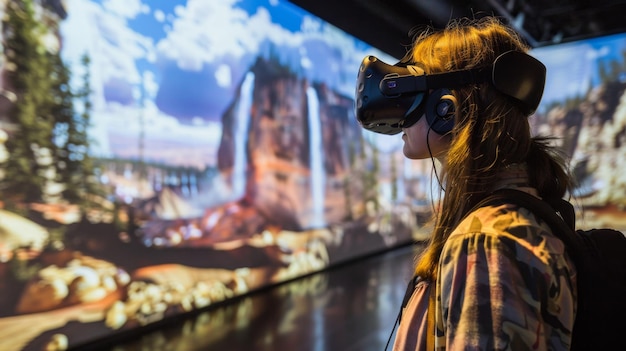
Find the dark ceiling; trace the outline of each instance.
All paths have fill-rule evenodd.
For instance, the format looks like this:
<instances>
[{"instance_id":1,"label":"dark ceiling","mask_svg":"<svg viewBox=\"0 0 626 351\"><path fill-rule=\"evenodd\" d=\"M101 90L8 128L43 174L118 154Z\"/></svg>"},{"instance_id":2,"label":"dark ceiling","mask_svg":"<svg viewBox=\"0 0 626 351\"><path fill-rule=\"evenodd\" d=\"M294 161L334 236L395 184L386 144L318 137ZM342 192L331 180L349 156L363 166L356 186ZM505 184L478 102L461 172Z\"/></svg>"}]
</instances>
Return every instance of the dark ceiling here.
<instances>
[{"instance_id":1,"label":"dark ceiling","mask_svg":"<svg viewBox=\"0 0 626 351\"><path fill-rule=\"evenodd\" d=\"M496 15L514 27L532 47L537 47L625 32L626 32L626 0L423 0L289 0L293 3L377 48L396 57L403 56L410 41L409 33L413 28L425 25L431 25L437 28L443 27L450 19L463 17L476 18L488 15Z\"/></svg>"}]
</instances>

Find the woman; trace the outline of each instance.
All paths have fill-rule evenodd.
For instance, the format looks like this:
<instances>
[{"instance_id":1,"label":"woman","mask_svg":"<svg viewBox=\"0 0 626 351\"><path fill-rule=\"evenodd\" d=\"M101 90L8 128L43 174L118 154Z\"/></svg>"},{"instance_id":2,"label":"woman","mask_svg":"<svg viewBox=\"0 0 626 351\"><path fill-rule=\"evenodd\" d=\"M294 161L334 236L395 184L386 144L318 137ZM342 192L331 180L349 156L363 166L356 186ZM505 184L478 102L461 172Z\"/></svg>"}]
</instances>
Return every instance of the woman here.
<instances>
[{"instance_id":1,"label":"woman","mask_svg":"<svg viewBox=\"0 0 626 351\"><path fill-rule=\"evenodd\" d=\"M517 101L495 89L491 83L472 84L451 90L455 102L454 125L450 132L441 135L433 131L427 118L421 118L408 128L403 128L404 155L412 159L434 158L440 161L441 169L435 173L442 188L442 201L437 210L434 231L428 245L417 260L415 270L417 284L403 311L393 350L424 350L433 342L435 350L568 350L570 344L576 304L575 269L560 240L554 236L547 225L528 210L512 204L474 208L479 202L497 189L514 188L539 197L561 198L569 192L571 183L563 160L548 147L547 140L532 137L527 111ZM491 65L498 56L511 50L525 53L528 49L514 31L492 17L476 21L455 21L442 31L429 30L416 37L409 58L411 62L420 63L426 74L430 74ZM434 319L435 337L428 342L429 328L427 315L430 311Z\"/></svg>"}]
</instances>

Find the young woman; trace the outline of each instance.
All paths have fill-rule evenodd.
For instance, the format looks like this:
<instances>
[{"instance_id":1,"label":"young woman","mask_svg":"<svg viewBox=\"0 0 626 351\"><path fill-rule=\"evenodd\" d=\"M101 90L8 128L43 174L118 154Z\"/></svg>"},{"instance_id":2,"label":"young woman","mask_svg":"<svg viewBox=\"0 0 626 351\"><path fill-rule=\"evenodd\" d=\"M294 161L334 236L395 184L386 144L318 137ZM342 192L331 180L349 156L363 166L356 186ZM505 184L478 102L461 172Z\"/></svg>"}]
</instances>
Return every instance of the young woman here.
<instances>
[{"instance_id":1,"label":"young woman","mask_svg":"<svg viewBox=\"0 0 626 351\"><path fill-rule=\"evenodd\" d=\"M531 136L528 111L515 100L495 88L490 81L450 89L454 105L454 125L451 131L440 134L434 131L427 118L422 117L408 128L403 128L404 155L412 159L436 158L442 166L435 174L442 188L442 200L437 210L434 231L428 245L416 261L417 284L403 312L394 343L394 350L424 350L432 343L435 350L568 350L575 316L576 296L575 268L562 243L544 222L526 209L512 204L474 208L480 201L499 188L514 188L541 198L560 198L568 194L571 184L563 159L548 146L547 140ZM528 48L513 30L491 17L475 21L457 20L441 31L430 29L416 36L408 61L421 65L427 74L490 66L499 55L510 51L527 52ZM427 321L430 312L435 322L430 333ZM431 332L436 336L428 342Z\"/></svg>"}]
</instances>

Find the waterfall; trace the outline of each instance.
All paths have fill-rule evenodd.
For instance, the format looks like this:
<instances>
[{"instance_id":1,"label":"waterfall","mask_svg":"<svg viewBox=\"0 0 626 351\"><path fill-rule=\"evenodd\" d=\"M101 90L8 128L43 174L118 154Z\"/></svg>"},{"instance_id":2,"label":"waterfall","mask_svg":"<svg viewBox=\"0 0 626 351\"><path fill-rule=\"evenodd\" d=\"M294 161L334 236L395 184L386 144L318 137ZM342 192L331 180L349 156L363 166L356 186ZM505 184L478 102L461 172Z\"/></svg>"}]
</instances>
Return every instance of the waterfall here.
<instances>
[{"instance_id":1,"label":"waterfall","mask_svg":"<svg viewBox=\"0 0 626 351\"><path fill-rule=\"evenodd\" d=\"M235 144L234 149L234 160L232 180L232 198L237 199L245 195L245 187L247 180L247 150L248 134L250 119L250 114L255 77L252 72L248 72L245 76L244 80L241 86L240 94L237 108L235 114L235 127L233 131L233 135Z\"/></svg>"},{"instance_id":2,"label":"waterfall","mask_svg":"<svg viewBox=\"0 0 626 351\"><path fill-rule=\"evenodd\" d=\"M319 102L317 94L314 88L310 87L306 91L308 106L308 124L310 136L310 143L309 147L310 153L310 174L312 214L311 219L309 223L309 227L319 227L325 224L324 212L325 194L325 172L324 167L322 134L321 123L319 108Z\"/></svg>"}]
</instances>

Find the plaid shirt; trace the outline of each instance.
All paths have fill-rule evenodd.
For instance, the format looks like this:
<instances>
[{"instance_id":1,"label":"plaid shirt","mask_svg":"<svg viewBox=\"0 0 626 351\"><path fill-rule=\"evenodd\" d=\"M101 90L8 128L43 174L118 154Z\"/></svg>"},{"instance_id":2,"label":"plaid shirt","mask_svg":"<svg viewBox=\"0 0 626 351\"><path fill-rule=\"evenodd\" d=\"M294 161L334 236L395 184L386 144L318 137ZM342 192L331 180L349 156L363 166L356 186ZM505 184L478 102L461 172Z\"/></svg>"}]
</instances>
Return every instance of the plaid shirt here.
<instances>
[{"instance_id":1,"label":"plaid shirt","mask_svg":"<svg viewBox=\"0 0 626 351\"><path fill-rule=\"evenodd\" d=\"M571 340L571 332L574 321L576 301L576 276L572 261L564 252L564 243L552 234L547 224L526 209L507 204L480 208L467 216L451 234L444 247L440 258L435 310L437 327L436 350L568 350ZM394 345L394 350L426 350L427 313L430 284L426 281L419 281L404 311Z\"/></svg>"}]
</instances>

